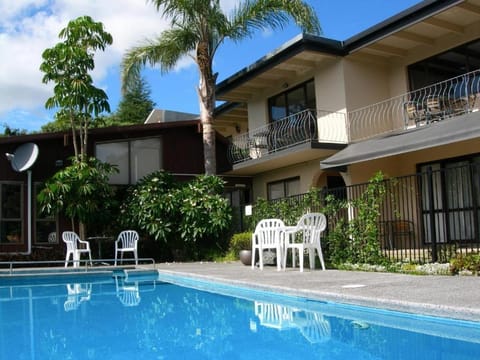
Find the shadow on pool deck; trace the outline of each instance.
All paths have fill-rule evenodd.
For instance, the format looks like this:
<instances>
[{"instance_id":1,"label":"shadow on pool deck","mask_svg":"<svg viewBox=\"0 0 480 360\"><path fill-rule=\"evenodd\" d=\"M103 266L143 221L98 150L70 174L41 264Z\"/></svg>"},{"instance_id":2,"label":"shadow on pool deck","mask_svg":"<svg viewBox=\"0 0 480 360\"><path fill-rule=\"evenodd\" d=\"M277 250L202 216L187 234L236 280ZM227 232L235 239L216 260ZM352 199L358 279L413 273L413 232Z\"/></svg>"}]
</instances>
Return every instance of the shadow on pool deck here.
<instances>
[{"instance_id":1,"label":"shadow on pool deck","mask_svg":"<svg viewBox=\"0 0 480 360\"><path fill-rule=\"evenodd\" d=\"M480 321L480 277L466 276L425 276L385 273L360 272L331 270L324 271L318 270L306 270L302 273L289 267L286 271L277 271L275 267L265 267L263 271L257 268L253 269L238 262L225 263L199 262L197 263L160 263L155 266L162 273L177 275L184 277L215 281L222 283L278 292L283 294L299 296L322 300L383 308L393 310L476 321Z\"/></svg>"}]
</instances>

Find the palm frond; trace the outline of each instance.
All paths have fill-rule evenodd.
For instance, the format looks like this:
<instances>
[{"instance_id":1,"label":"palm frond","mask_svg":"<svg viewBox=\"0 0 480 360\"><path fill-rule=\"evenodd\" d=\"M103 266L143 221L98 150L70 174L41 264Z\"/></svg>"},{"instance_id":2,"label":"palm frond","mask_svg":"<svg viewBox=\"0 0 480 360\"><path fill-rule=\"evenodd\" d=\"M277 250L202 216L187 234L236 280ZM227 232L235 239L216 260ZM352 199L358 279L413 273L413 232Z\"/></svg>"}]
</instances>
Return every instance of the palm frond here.
<instances>
[{"instance_id":1,"label":"palm frond","mask_svg":"<svg viewBox=\"0 0 480 360\"><path fill-rule=\"evenodd\" d=\"M122 81L122 90L124 93L139 80L142 68L148 64L153 67L158 64L162 73L170 71L182 56L187 55L190 51L194 50L197 39L197 34L189 29L177 27L176 28L164 31L158 38L151 40L146 40L145 43L131 49L125 54L121 65L122 71L121 75Z\"/></svg>"},{"instance_id":2,"label":"palm frond","mask_svg":"<svg viewBox=\"0 0 480 360\"><path fill-rule=\"evenodd\" d=\"M259 30L267 28L276 29L282 29L288 24L291 19L301 28L303 32L314 34L321 34L321 29L319 21L313 8L303 0L246 0L237 6L232 12L230 18L230 22L231 26L227 36L233 40L239 40L243 38L251 36L255 30Z\"/></svg>"}]
</instances>

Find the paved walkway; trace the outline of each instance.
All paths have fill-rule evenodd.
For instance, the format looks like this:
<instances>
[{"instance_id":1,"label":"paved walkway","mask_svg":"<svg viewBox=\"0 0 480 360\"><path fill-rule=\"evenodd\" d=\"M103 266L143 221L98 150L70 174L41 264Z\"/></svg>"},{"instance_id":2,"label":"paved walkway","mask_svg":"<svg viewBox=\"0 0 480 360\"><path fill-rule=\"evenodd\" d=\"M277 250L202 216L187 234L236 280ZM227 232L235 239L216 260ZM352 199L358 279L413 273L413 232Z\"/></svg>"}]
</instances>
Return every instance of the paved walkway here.
<instances>
[{"instance_id":1,"label":"paved walkway","mask_svg":"<svg viewBox=\"0 0 480 360\"><path fill-rule=\"evenodd\" d=\"M283 294L301 296L321 300L377 307L394 310L476 321L480 322L480 277L462 276L418 276L401 274L361 272L329 270L306 270L302 273L289 267L286 271L276 271L276 267L266 266L263 271L245 266L239 262L227 263L210 263L165 263L157 264L157 269L163 273L213 281L225 284L236 285L258 289L275 291Z\"/></svg>"}]
</instances>

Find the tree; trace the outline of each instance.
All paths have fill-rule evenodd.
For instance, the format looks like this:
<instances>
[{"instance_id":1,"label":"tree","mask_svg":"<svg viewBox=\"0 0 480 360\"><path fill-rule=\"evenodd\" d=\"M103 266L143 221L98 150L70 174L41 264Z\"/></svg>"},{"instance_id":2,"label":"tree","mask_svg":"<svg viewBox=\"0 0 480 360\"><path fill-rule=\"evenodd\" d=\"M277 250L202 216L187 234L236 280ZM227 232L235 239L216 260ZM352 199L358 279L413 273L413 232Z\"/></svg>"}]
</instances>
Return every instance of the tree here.
<instances>
[{"instance_id":1,"label":"tree","mask_svg":"<svg viewBox=\"0 0 480 360\"><path fill-rule=\"evenodd\" d=\"M8 124L4 123L3 125L4 129L4 134L0 136L13 136L26 135L28 130L16 128L11 128Z\"/></svg>"},{"instance_id":2,"label":"tree","mask_svg":"<svg viewBox=\"0 0 480 360\"><path fill-rule=\"evenodd\" d=\"M224 181L216 176L201 175L187 182L176 182L172 174L160 170L146 176L134 186L129 189L125 200L121 207L120 221L125 228L140 229L158 242L164 242L172 254L187 253L190 259L199 259L214 247L220 250L223 246L221 237L229 227L231 220L231 209L227 201L223 196Z\"/></svg>"},{"instance_id":3,"label":"tree","mask_svg":"<svg viewBox=\"0 0 480 360\"><path fill-rule=\"evenodd\" d=\"M88 130L92 121L92 114L96 116L104 111L110 112L108 97L104 91L94 86L89 71L94 70L94 51L103 50L112 43L112 36L104 30L102 22L94 22L90 16L83 16L69 22L66 28L61 30L58 37L64 40L53 47L45 50L42 55L43 61L39 69L44 73L43 82L47 83L51 81L55 82L54 95L47 100L45 105L47 109L58 108L57 119L69 120L72 132L75 155L81 162L87 159L87 144ZM80 141L80 150L77 144L77 129Z\"/></svg>"},{"instance_id":4,"label":"tree","mask_svg":"<svg viewBox=\"0 0 480 360\"><path fill-rule=\"evenodd\" d=\"M319 22L314 11L304 0L246 0L241 3L229 14L224 13L220 6L220 0L150 0L163 16L170 19L171 28L163 32L157 39L148 41L127 51L122 62L122 87L124 91L129 88L140 75L140 71L147 63L153 66L158 64L162 73L172 70L182 56L188 55L192 57L198 67L200 80L197 90L199 98L200 115L203 131L205 173L211 175L216 173L215 147L214 112L216 102L215 95L215 87L217 76L213 71L213 60L218 47L227 39L237 41L253 36L255 30L267 28L278 29L283 28L291 18L305 31L311 33L320 33L320 27Z\"/></svg>"},{"instance_id":5,"label":"tree","mask_svg":"<svg viewBox=\"0 0 480 360\"><path fill-rule=\"evenodd\" d=\"M75 157L70 165L59 171L51 178L46 182L44 187L38 196L41 211L45 214L49 215L56 214L63 212L71 221L72 229L75 229L75 221L78 221L80 225L80 236L85 239L85 230L83 224L108 223L112 220L109 215L113 209L114 205L114 190L108 183L109 175L119 171L115 166L101 162L94 158L85 159L81 161Z\"/></svg>"},{"instance_id":6,"label":"tree","mask_svg":"<svg viewBox=\"0 0 480 360\"><path fill-rule=\"evenodd\" d=\"M133 84L123 96L115 113L105 117L98 122L103 126L141 124L144 122L155 106L155 103L150 98L151 92L150 88L143 77L135 80Z\"/></svg>"}]
</instances>

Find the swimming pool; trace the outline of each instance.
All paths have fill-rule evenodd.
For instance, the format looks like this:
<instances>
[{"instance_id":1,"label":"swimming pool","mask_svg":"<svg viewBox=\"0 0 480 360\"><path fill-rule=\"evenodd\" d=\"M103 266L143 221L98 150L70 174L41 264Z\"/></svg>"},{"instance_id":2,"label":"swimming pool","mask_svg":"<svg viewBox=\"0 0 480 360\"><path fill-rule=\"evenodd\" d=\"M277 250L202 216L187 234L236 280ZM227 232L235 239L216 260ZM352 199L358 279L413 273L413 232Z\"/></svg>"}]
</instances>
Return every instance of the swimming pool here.
<instances>
[{"instance_id":1,"label":"swimming pool","mask_svg":"<svg viewBox=\"0 0 480 360\"><path fill-rule=\"evenodd\" d=\"M411 315L397 312L317 301L189 279L154 273L140 273L106 272L101 274L84 274L0 279L0 359L266 359L440 359L478 359L480 355L480 323Z\"/></svg>"}]
</instances>

